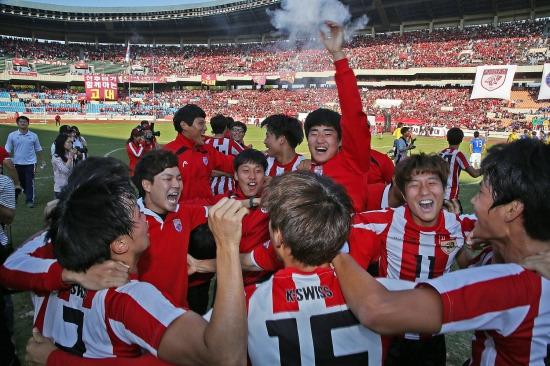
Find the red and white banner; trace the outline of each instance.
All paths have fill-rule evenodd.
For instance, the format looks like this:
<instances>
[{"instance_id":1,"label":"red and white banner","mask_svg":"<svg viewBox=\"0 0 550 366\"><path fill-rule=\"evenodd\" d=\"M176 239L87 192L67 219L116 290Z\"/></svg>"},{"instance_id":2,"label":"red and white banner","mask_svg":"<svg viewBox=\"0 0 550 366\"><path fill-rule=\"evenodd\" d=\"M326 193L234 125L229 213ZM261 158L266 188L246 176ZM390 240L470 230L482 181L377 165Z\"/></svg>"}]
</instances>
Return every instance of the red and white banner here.
<instances>
[{"instance_id":1,"label":"red and white banner","mask_svg":"<svg viewBox=\"0 0 550 366\"><path fill-rule=\"evenodd\" d=\"M207 74L203 73L202 75L201 73L201 84L211 86L216 85L216 75L214 74Z\"/></svg>"},{"instance_id":2,"label":"red and white banner","mask_svg":"<svg viewBox=\"0 0 550 366\"><path fill-rule=\"evenodd\" d=\"M550 64L544 64L543 72L542 74L541 85L539 91L538 100L550 99Z\"/></svg>"},{"instance_id":3,"label":"red and white banner","mask_svg":"<svg viewBox=\"0 0 550 366\"><path fill-rule=\"evenodd\" d=\"M501 65L499 66L478 66L477 68L475 81L470 100L471 99L489 98L500 99L504 99L509 100L514 77L516 71L517 65Z\"/></svg>"},{"instance_id":4,"label":"red and white banner","mask_svg":"<svg viewBox=\"0 0 550 366\"><path fill-rule=\"evenodd\" d=\"M280 81L283 82L287 82L293 84L295 79L295 74L297 74L293 71L288 71L290 72L280 72Z\"/></svg>"},{"instance_id":5,"label":"red and white banner","mask_svg":"<svg viewBox=\"0 0 550 366\"><path fill-rule=\"evenodd\" d=\"M157 75L132 75L124 74L119 77L119 81L122 83L127 83L129 82L133 84L150 84L154 83L159 84L164 84L167 82L165 76Z\"/></svg>"},{"instance_id":6,"label":"red and white banner","mask_svg":"<svg viewBox=\"0 0 550 366\"><path fill-rule=\"evenodd\" d=\"M265 85L267 79L265 75L260 75L262 76L253 76L252 78L253 82L257 84L258 85Z\"/></svg>"},{"instance_id":7,"label":"red and white banner","mask_svg":"<svg viewBox=\"0 0 550 366\"><path fill-rule=\"evenodd\" d=\"M106 100L113 101L118 100L118 80L116 75L88 74L84 75L85 91L87 100Z\"/></svg>"},{"instance_id":8,"label":"red and white banner","mask_svg":"<svg viewBox=\"0 0 550 366\"><path fill-rule=\"evenodd\" d=\"M37 72L19 71L8 71L8 74L12 76L32 77L37 77L38 75L38 73Z\"/></svg>"}]
</instances>

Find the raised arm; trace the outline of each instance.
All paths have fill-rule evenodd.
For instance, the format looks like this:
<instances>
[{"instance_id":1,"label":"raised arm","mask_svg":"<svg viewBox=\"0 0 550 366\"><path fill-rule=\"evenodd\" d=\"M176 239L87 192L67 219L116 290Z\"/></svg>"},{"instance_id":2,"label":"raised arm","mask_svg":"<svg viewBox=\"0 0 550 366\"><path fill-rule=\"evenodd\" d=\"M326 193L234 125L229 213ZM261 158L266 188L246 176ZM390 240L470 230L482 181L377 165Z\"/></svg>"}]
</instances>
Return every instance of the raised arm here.
<instances>
[{"instance_id":1,"label":"raised arm","mask_svg":"<svg viewBox=\"0 0 550 366\"><path fill-rule=\"evenodd\" d=\"M216 292L216 303L209 324L198 314L188 311L171 323L162 337L158 351L158 356L166 361L178 363L184 360L188 363L205 364L242 365L246 363L247 332L247 326L242 273L240 269L239 252L239 246L242 228L242 219L249 211L238 202L224 198L209 210L209 225L215 238L217 249L216 255L218 279L218 286Z\"/></svg>"}]
</instances>

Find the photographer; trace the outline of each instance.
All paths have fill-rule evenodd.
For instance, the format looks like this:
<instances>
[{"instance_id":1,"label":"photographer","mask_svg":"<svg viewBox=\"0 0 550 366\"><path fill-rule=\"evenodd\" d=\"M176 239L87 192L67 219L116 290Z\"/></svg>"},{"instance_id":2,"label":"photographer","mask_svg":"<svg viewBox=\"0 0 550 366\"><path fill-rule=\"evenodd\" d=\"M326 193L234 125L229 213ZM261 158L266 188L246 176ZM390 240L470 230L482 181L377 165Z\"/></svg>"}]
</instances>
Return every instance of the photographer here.
<instances>
[{"instance_id":1,"label":"photographer","mask_svg":"<svg viewBox=\"0 0 550 366\"><path fill-rule=\"evenodd\" d=\"M142 128L144 131L144 138L146 142L150 144L154 144L156 150L157 149L159 148L156 137L160 136L160 132L156 131L154 131L154 127L155 123L153 121L150 125L147 120L142 120L140 124ZM148 150L152 150L154 148L152 148Z\"/></svg>"},{"instance_id":2,"label":"photographer","mask_svg":"<svg viewBox=\"0 0 550 366\"><path fill-rule=\"evenodd\" d=\"M127 141L126 149L128 156L129 162L129 166L131 170L131 174L133 177L133 172L137 163L145 153L151 150L158 148L158 144L154 141L154 137L152 129L147 130L147 135L145 130L141 126L137 126L131 131L131 135Z\"/></svg>"},{"instance_id":3,"label":"photographer","mask_svg":"<svg viewBox=\"0 0 550 366\"><path fill-rule=\"evenodd\" d=\"M409 127L401 127L401 137L394 142L395 148L395 158L394 162L397 163L408 155L408 151L417 147L413 144L416 139L414 139L409 143L408 141L411 135Z\"/></svg>"},{"instance_id":4,"label":"photographer","mask_svg":"<svg viewBox=\"0 0 550 366\"><path fill-rule=\"evenodd\" d=\"M87 143L83 136L81 135L79 130L77 126L72 126L72 130L74 131L74 137L73 146L77 151L76 159L75 161L75 165L79 161L87 160L86 159L88 153L87 144Z\"/></svg>"},{"instance_id":5,"label":"photographer","mask_svg":"<svg viewBox=\"0 0 550 366\"><path fill-rule=\"evenodd\" d=\"M54 143L55 147L55 151L52 157L52 163L54 175L54 199L57 199L61 190L67 183L68 177L74 166L74 158L78 151L73 146L73 140L71 136L66 134L59 134Z\"/></svg>"}]
</instances>

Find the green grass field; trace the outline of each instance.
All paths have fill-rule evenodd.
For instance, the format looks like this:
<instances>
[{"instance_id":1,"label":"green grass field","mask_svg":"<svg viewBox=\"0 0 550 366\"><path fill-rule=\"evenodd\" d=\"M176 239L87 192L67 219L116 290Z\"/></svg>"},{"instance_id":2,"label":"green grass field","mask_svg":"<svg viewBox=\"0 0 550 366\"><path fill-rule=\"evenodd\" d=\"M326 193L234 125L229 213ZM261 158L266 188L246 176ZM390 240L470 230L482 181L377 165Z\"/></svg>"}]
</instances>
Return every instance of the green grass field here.
<instances>
[{"instance_id":1,"label":"green grass field","mask_svg":"<svg viewBox=\"0 0 550 366\"><path fill-rule=\"evenodd\" d=\"M36 207L32 209L26 207L24 197L20 197L17 204L15 222L10 226L14 244L16 247L28 237L46 226L42 216L45 204L53 198L53 175L50 159L50 147L58 133L58 128L52 123L47 124L31 124L30 129L38 135L45 154L45 158L48 165L45 169L36 171ZM125 147L126 141L135 123L114 123L77 123L80 131L87 141L90 155L99 156L112 156L128 162ZM15 310L15 336L21 360L24 360L25 344L31 333L33 312L28 293L13 294ZM470 334L462 333L447 336L448 366L461 365L467 359L470 352ZM461 177L461 192L462 202L465 213L472 213L472 207L469 201L477 190L477 184L481 179L471 179L467 174L463 173ZM417 147L412 153L427 152L437 152L447 146L445 139L419 137L416 143ZM246 144L253 144L254 148L264 150L263 140L265 136L265 131L253 126L249 126L245 139ZM158 142L162 145L175 138L176 134L171 123L156 123L155 129L161 132ZM381 139L373 138L372 143L373 148L385 153L392 147L393 138L390 134ZM0 144L4 145L8 134L16 129L15 123L8 125L0 125ZM307 143L303 142L296 150L309 157ZM461 150L466 153L469 147L466 140L461 146Z\"/></svg>"}]
</instances>

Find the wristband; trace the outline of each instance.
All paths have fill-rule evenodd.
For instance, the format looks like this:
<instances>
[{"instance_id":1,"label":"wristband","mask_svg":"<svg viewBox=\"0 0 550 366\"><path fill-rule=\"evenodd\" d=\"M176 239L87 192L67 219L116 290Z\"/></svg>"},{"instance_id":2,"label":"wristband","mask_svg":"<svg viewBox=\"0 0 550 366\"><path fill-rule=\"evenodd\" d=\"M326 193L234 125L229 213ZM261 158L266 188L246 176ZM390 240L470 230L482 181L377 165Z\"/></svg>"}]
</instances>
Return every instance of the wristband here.
<instances>
[{"instance_id":1,"label":"wristband","mask_svg":"<svg viewBox=\"0 0 550 366\"><path fill-rule=\"evenodd\" d=\"M256 196L253 196L249 198L250 209L254 210L258 207L256 206L255 206L253 201L255 197Z\"/></svg>"}]
</instances>

